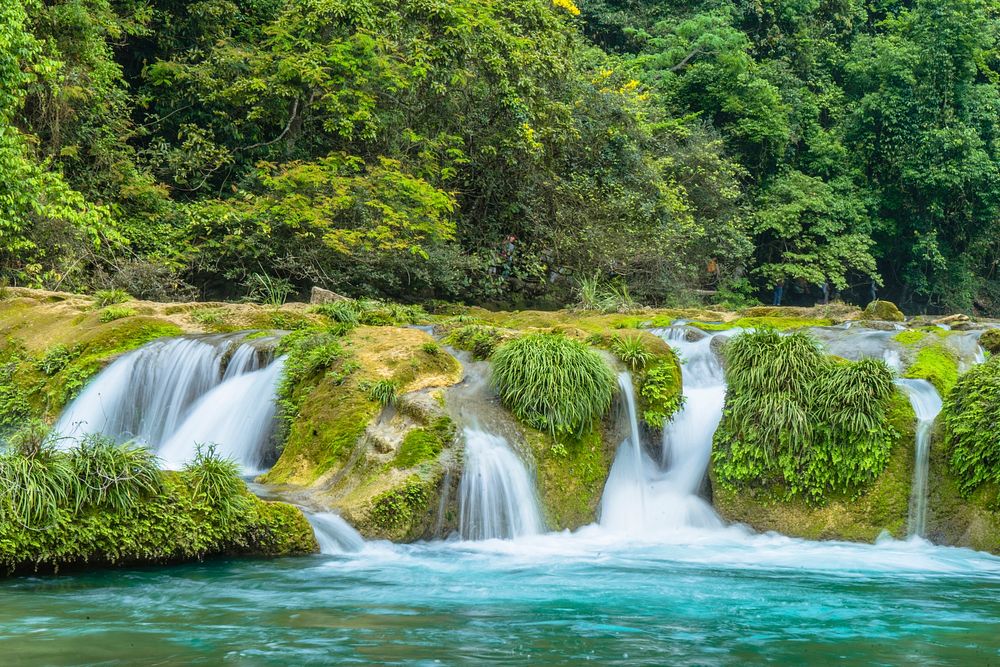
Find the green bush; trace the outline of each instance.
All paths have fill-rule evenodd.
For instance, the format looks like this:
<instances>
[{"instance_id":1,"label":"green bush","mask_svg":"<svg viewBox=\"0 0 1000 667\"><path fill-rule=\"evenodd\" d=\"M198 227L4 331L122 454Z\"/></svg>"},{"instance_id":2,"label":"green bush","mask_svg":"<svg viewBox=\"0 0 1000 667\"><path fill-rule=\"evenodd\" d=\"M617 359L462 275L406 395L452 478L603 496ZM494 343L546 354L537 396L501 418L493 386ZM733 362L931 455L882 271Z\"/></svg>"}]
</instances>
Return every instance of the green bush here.
<instances>
[{"instance_id":1,"label":"green bush","mask_svg":"<svg viewBox=\"0 0 1000 667\"><path fill-rule=\"evenodd\" d=\"M945 443L950 455L950 467L958 478L961 492L967 495L984 484L1000 485L1000 438L997 434L997 427L1000 422L1000 358L992 357L985 363L974 367L961 377L945 400L942 415ZM1000 496L994 501L1000 503Z\"/></svg>"},{"instance_id":2,"label":"green bush","mask_svg":"<svg viewBox=\"0 0 1000 667\"><path fill-rule=\"evenodd\" d=\"M724 347L728 385L725 413L715 438L714 468L719 479L727 485L777 486L792 494L802 494L818 502L830 493L857 490L871 482L884 470L892 444L899 436L889 422L888 413L895 390L892 372L882 360L836 361L823 354L815 338L802 332L785 335L766 329L737 336Z\"/></svg>"},{"instance_id":3,"label":"green bush","mask_svg":"<svg viewBox=\"0 0 1000 667\"><path fill-rule=\"evenodd\" d=\"M626 313L636 309L637 305L630 293L627 285L623 280L602 281L599 276L581 278L578 282L576 291L577 299L577 308L584 310L592 310L607 313L615 312L620 313Z\"/></svg>"},{"instance_id":4,"label":"green bush","mask_svg":"<svg viewBox=\"0 0 1000 667\"><path fill-rule=\"evenodd\" d=\"M88 435L78 446L70 451L70 459L79 486L76 496L76 511L89 507L105 509L124 513L135 509L142 501L160 490L161 478L156 456L145 447L133 444L118 444L106 437L98 435Z\"/></svg>"},{"instance_id":5,"label":"green bush","mask_svg":"<svg viewBox=\"0 0 1000 667\"><path fill-rule=\"evenodd\" d=\"M615 377L602 357L584 344L560 334L531 334L501 345L493 354L493 384L504 404L521 420L530 426L554 435L580 435L597 419L603 416L610 407L615 385Z\"/></svg>"},{"instance_id":6,"label":"green bush","mask_svg":"<svg viewBox=\"0 0 1000 667\"><path fill-rule=\"evenodd\" d=\"M195 457L183 467L181 475L191 490L194 497L203 502L225 517L246 510L247 497L244 492L245 486L239 475L241 471L239 465L231 459L221 457L218 453L216 445L211 443L197 445Z\"/></svg>"},{"instance_id":7,"label":"green bush","mask_svg":"<svg viewBox=\"0 0 1000 667\"><path fill-rule=\"evenodd\" d=\"M394 404L398 396L399 389L396 383L390 379L382 379L371 382L366 382L363 386L369 398L374 401L384 406Z\"/></svg>"},{"instance_id":8,"label":"green bush","mask_svg":"<svg viewBox=\"0 0 1000 667\"><path fill-rule=\"evenodd\" d=\"M676 363L671 360L661 362L649 368L642 378L639 398L643 411L642 416L644 421L653 428L662 428L667 419L671 418L681 406L683 402L681 375Z\"/></svg>"}]
</instances>

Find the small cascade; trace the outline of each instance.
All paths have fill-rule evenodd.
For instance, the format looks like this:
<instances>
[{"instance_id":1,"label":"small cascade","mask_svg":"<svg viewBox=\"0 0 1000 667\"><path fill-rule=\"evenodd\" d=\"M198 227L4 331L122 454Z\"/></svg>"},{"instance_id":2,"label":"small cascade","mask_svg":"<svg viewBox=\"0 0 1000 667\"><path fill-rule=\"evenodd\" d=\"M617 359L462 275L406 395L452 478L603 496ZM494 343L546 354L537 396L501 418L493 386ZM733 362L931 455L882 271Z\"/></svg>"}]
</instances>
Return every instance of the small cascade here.
<instances>
[{"instance_id":1,"label":"small cascade","mask_svg":"<svg viewBox=\"0 0 1000 667\"><path fill-rule=\"evenodd\" d=\"M679 326L656 332L680 351L685 362L682 368L685 404L670 423L664 425L661 460L655 462L642 448L636 415L635 398L630 374L624 373L618 377L630 422L630 435L619 447L601 502L601 525L616 531L645 535L694 528L710 529L720 527L722 521L707 502L698 495L710 459L713 436L721 418L725 395L725 385L722 369L711 347L711 336L706 336L695 342L688 342L689 329Z\"/></svg>"},{"instance_id":2,"label":"small cascade","mask_svg":"<svg viewBox=\"0 0 1000 667\"><path fill-rule=\"evenodd\" d=\"M618 383L629 424L628 436L619 446L609 474L601 500L600 515L600 525L624 532L635 532L644 528L647 512L647 488L649 484L650 470L657 467L643 450L638 422L636 403L631 374L623 371L618 377Z\"/></svg>"},{"instance_id":3,"label":"small cascade","mask_svg":"<svg viewBox=\"0 0 1000 667\"><path fill-rule=\"evenodd\" d=\"M310 514L305 514L312 526L321 554L334 554L353 553L361 551L364 547L364 538L346 521L337 514L329 513L320 513Z\"/></svg>"},{"instance_id":4,"label":"small cascade","mask_svg":"<svg viewBox=\"0 0 1000 667\"><path fill-rule=\"evenodd\" d=\"M543 531L544 523L539 512L534 485L526 467L504 438L473 427L466 427L464 431L465 447L465 463L459 490L459 532L462 538L471 540L506 539L538 534Z\"/></svg>"},{"instance_id":5,"label":"small cascade","mask_svg":"<svg viewBox=\"0 0 1000 667\"><path fill-rule=\"evenodd\" d=\"M216 443L221 454L233 458L248 471L258 471L265 462L275 414L274 396L283 365L283 359L273 360L267 346L271 341L244 341L245 333L231 335L189 336L155 341L122 356L102 371L64 411L54 427L54 431L65 437L65 446L70 446L87 434L102 434L121 442L134 440L148 446L164 459L169 467L178 467L194 456L197 444Z\"/></svg>"},{"instance_id":6,"label":"small cascade","mask_svg":"<svg viewBox=\"0 0 1000 667\"><path fill-rule=\"evenodd\" d=\"M928 480L929 454L931 435L934 422L942 408L942 401L935 387L925 380L909 379L900 379L896 382L908 395L917 417L914 470L909 505L907 528L908 536L924 537L926 527L926 517L928 498Z\"/></svg>"}]
</instances>

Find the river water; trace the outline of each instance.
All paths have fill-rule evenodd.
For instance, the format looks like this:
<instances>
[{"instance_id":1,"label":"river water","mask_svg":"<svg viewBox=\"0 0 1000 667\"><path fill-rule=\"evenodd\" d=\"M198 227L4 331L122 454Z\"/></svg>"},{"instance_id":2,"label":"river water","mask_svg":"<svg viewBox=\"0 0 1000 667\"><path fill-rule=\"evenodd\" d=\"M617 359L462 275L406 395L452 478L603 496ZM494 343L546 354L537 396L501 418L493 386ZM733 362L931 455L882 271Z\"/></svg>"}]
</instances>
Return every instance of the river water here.
<instances>
[{"instance_id":1,"label":"river water","mask_svg":"<svg viewBox=\"0 0 1000 667\"><path fill-rule=\"evenodd\" d=\"M40 578L19 578L0 583L0 651L4 664L60 665L207 664L285 665L320 664L510 664L735 665L752 664L979 665L1000 661L1000 559L967 550L931 546L919 540L864 545L810 542L772 535L751 535L737 528L708 531L692 530L646 542L622 541L620 534L589 526L575 534L551 534L508 541L442 542L412 545L369 543L358 553L277 560L235 560L153 569L108 571Z\"/></svg>"}]
</instances>

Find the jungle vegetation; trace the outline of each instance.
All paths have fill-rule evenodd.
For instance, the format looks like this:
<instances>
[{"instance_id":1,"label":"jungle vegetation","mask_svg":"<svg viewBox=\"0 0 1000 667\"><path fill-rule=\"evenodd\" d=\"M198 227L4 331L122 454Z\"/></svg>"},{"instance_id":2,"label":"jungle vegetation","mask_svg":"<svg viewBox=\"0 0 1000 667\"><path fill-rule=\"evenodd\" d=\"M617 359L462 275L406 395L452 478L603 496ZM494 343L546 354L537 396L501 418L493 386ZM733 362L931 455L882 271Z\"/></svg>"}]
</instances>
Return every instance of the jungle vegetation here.
<instances>
[{"instance_id":1,"label":"jungle vegetation","mask_svg":"<svg viewBox=\"0 0 1000 667\"><path fill-rule=\"evenodd\" d=\"M0 275L11 284L72 291L123 290L141 299L250 298L275 303L319 285L351 296L512 304L572 301L580 287L589 301L666 304L690 301L707 288L726 304L754 300L782 284L789 300L816 301L822 289L865 304L873 289L912 310L1000 310L1000 50L1000 10L986 0L453 0L7 0L0 8Z\"/></svg>"}]
</instances>

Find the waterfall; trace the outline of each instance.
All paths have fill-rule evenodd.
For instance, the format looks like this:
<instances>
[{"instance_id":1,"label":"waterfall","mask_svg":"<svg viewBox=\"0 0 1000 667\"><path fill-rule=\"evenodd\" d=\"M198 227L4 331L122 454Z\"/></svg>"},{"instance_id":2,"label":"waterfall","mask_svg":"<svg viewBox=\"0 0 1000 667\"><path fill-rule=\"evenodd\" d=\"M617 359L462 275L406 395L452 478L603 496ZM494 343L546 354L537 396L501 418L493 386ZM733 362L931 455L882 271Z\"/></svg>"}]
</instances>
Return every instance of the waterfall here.
<instances>
[{"instance_id":1,"label":"waterfall","mask_svg":"<svg viewBox=\"0 0 1000 667\"><path fill-rule=\"evenodd\" d=\"M543 530L544 523L540 515L534 485L526 467L504 438L473 427L466 427L464 431L465 447L464 468L459 490L459 532L464 539L476 540L493 539L507 539L537 534Z\"/></svg>"},{"instance_id":2,"label":"waterfall","mask_svg":"<svg viewBox=\"0 0 1000 667\"><path fill-rule=\"evenodd\" d=\"M122 356L102 371L64 411L53 430L65 437L65 446L71 446L85 434L102 434L121 442L134 440L150 447L172 467L180 466L194 455L197 444L217 443L221 454L231 457L248 471L258 471L267 458L265 448L270 438L275 412L274 398L284 359L272 360L259 341L244 343L245 332L240 334L179 337L155 341Z\"/></svg>"},{"instance_id":3,"label":"waterfall","mask_svg":"<svg viewBox=\"0 0 1000 667\"><path fill-rule=\"evenodd\" d=\"M908 395L917 417L915 444L915 460L908 514L907 527L908 536L923 537L926 529L926 516L928 497L928 482L929 452L932 429L935 420L942 408L942 400L933 385L925 380L909 379L900 379L896 382Z\"/></svg>"},{"instance_id":4,"label":"waterfall","mask_svg":"<svg viewBox=\"0 0 1000 667\"><path fill-rule=\"evenodd\" d=\"M620 444L607 479L601 500L600 515L600 525L621 531L634 532L641 530L646 523L647 505L646 498L650 467L656 467L643 450L638 423L636 403L631 374L623 371L618 378L621 399L624 403L629 429L627 438Z\"/></svg>"},{"instance_id":5,"label":"waterfall","mask_svg":"<svg viewBox=\"0 0 1000 667\"><path fill-rule=\"evenodd\" d=\"M319 513L311 514L307 513L306 516L313 529L321 554L337 554L357 552L364 548L364 539L353 527L337 514L329 513Z\"/></svg>"},{"instance_id":6,"label":"waterfall","mask_svg":"<svg viewBox=\"0 0 1000 667\"><path fill-rule=\"evenodd\" d=\"M687 528L718 528L723 523L707 502L697 495L709 463L714 433L721 419L725 395L725 385L722 369L711 348L711 337L707 336L696 342L687 341L688 329L681 326L656 332L679 351L685 362L682 366L684 405L670 423L664 425L661 461L655 461L643 451L636 416L635 400L630 373L620 374L619 381L630 422L630 435L619 447L601 502L601 525L616 531L645 535L658 532L671 532Z\"/></svg>"}]
</instances>

